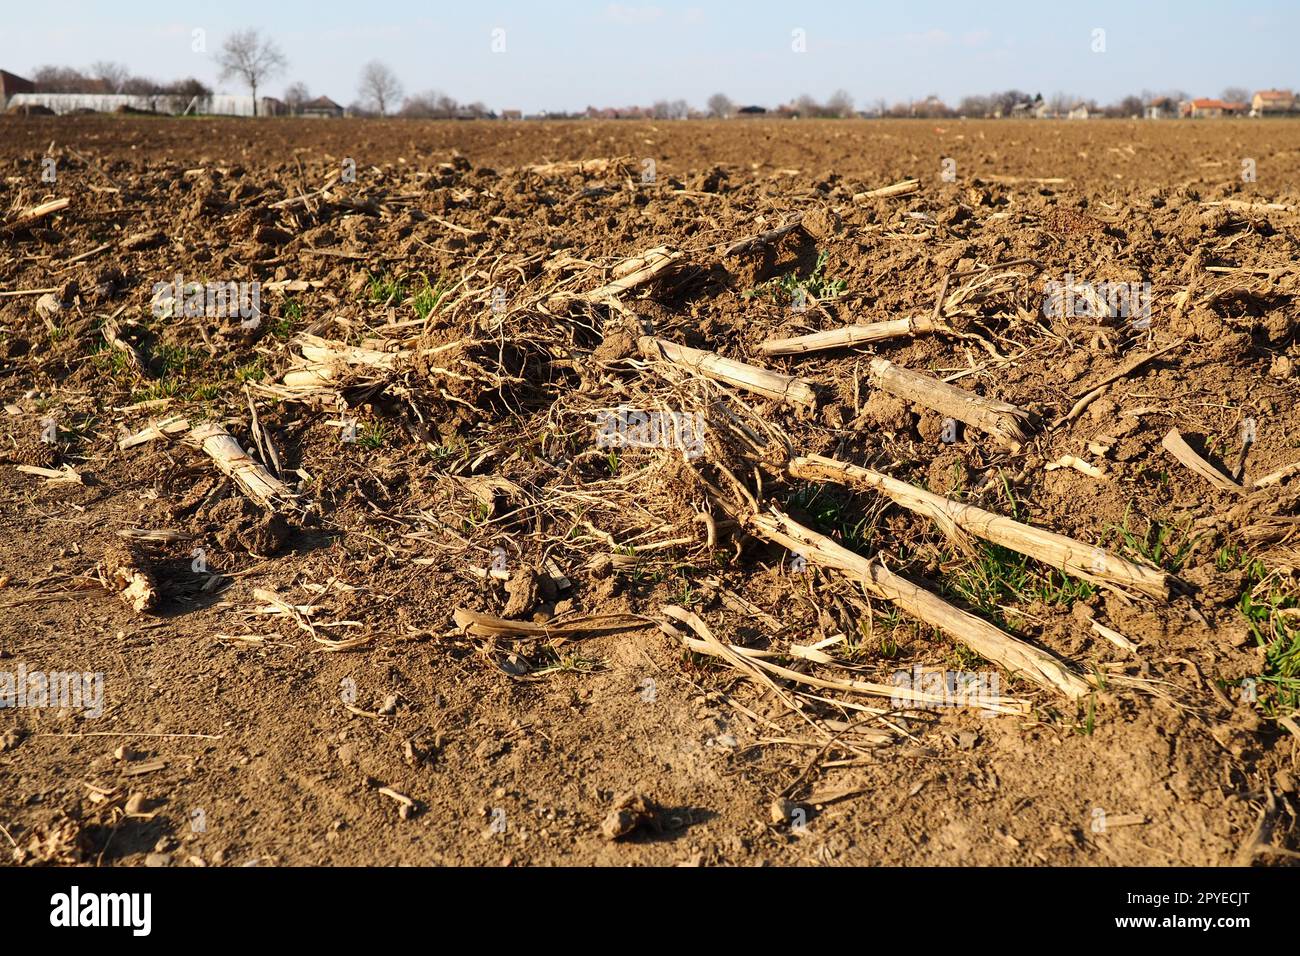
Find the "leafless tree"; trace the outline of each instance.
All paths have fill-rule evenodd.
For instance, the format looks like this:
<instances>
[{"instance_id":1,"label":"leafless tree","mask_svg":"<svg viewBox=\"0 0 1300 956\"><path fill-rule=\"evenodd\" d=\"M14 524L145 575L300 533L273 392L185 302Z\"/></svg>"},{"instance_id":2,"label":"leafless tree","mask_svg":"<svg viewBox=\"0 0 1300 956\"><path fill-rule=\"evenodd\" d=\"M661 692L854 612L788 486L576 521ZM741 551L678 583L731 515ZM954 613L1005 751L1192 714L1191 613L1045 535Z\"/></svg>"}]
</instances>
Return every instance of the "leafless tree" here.
<instances>
[{"instance_id":1,"label":"leafless tree","mask_svg":"<svg viewBox=\"0 0 1300 956\"><path fill-rule=\"evenodd\" d=\"M452 97L445 94L439 94L436 99L436 103L437 115L442 118L454 118L459 108L457 101Z\"/></svg>"},{"instance_id":2,"label":"leafless tree","mask_svg":"<svg viewBox=\"0 0 1300 956\"><path fill-rule=\"evenodd\" d=\"M733 115L735 111L734 103L724 94L720 93L716 93L707 100L707 107L710 115L716 118L727 118Z\"/></svg>"},{"instance_id":3,"label":"leafless tree","mask_svg":"<svg viewBox=\"0 0 1300 956\"><path fill-rule=\"evenodd\" d=\"M309 90L305 83L298 81L287 87L284 93L284 101L291 114L298 115L304 103L312 99Z\"/></svg>"},{"instance_id":4,"label":"leafless tree","mask_svg":"<svg viewBox=\"0 0 1300 956\"><path fill-rule=\"evenodd\" d=\"M1222 92L1221 97L1224 102L1233 103L1242 103L1249 104L1252 99L1250 91L1244 88L1236 87L1228 87Z\"/></svg>"},{"instance_id":5,"label":"leafless tree","mask_svg":"<svg viewBox=\"0 0 1300 956\"><path fill-rule=\"evenodd\" d=\"M794 104L798 115L802 118L806 118L815 117L821 115L822 109L821 105L811 96L807 94L803 94L796 99Z\"/></svg>"},{"instance_id":6,"label":"leafless tree","mask_svg":"<svg viewBox=\"0 0 1300 956\"><path fill-rule=\"evenodd\" d=\"M92 77L103 81L109 93L120 93L130 75L129 70L124 65L108 61L100 61L93 64L90 69Z\"/></svg>"},{"instance_id":7,"label":"leafless tree","mask_svg":"<svg viewBox=\"0 0 1300 956\"><path fill-rule=\"evenodd\" d=\"M1145 102L1141 97L1130 94L1106 110L1106 114L1121 118L1141 117L1144 112Z\"/></svg>"},{"instance_id":8,"label":"leafless tree","mask_svg":"<svg viewBox=\"0 0 1300 956\"><path fill-rule=\"evenodd\" d=\"M989 99L985 96L973 95L964 97L960 102L958 109L959 114L969 117L985 117L991 112Z\"/></svg>"},{"instance_id":9,"label":"leafless tree","mask_svg":"<svg viewBox=\"0 0 1300 956\"><path fill-rule=\"evenodd\" d=\"M440 95L435 91L426 91L417 93L406 98L398 112L399 116L418 119L428 119L436 117L438 113L437 101Z\"/></svg>"},{"instance_id":10,"label":"leafless tree","mask_svg":"<svg viewBox=\"0 0 1300 956\"><path fill-rule=\"evenodd\" d=\"M389 67L378 61L371 61L363 68L360 81L359 90L362 100L366 102L381 116L386 114L390 106L395 105L402 95L402 85Z\"/></svg>"},{"instance_id":11,"label":"leafless tree","mask_svg":"<svg viewBox=\"0 0 1300 956\"><path fill-rule=\"evenodd\" d=\"M120 89L120 93L136 96L148 96L154 94L158 88L157 82L147 77L135 76L130 76L123 83Z\"/></svg>"},{"instance_id":12,"label":"leafless tree","mask_svg":"<svg viewBox=\"0 0 1300 956\"><path fill-rule=\"evenodd\" d=\"M845 90L841 89L834 92L826 104L825 109L826 115L838 118L847 118L853 115L854 102L853 97Z\"/></svg>"},{"instance_id":13,"label":"leafless tree","mask_svg":"<svg viewBox=\"0 0 1300 956\"><path fill-rule=\"evenodd\" d=\"M226 38L216 59L220 67L219 81L234 77L239 79L249 87L253 98L254 116L257 116L257 89L269 78L282 72L287 65L287 60L272 40L262 38L256 29L250 28L233 33Z\"/></svg>"},{"instance_id":14,"label":"leafless tree","mask_svg":"<svg viewBox=\"0 0 1300 956\"><path fill-rule=\"evenodd\" d=\"M33 78L38 92L61 93L84 92L87 79L80 71L74 68L46 65L37 68L33 74Z\"/></svg>"}]
</instances>

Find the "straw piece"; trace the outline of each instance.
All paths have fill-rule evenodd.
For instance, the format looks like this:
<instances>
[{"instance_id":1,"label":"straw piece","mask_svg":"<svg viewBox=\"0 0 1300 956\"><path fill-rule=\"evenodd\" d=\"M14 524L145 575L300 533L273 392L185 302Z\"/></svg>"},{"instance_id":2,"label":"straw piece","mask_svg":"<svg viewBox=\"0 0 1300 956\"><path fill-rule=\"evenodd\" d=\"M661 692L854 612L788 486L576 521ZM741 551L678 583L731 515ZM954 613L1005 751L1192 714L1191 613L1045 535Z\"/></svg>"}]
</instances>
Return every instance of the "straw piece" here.
<instances>
[{"instance_id":1,"label":"straw piece","mask_svg":"<svg viewBox=\"0 0 1300 956\"><path fill-rule=\"evenodd\" d=\"M817 398L811 385L805 380L723 357L715 353L680 345L652 336L642 336L639 341L640 351L649 358L664 360L708 378L724 382L765 396L772 399L786 401L809 408L816 408Z\"/></svg>"},{"instance_id":2,"label":"straw piece","mask_svg":"<svg viewBox=\"0 0 1300 956\"><path fill-rule=\"evenodd\" d=\"M934 377L897 366L886 360L877 358L870 361L870 373L875 384L888 393L934 410L989 434L1014 451L1018 451L1029 439L1021 425L1030 421L1030 413L1014 405L986 398L945 383Z\"/></svg>"},{"instance_id":3,"label":"straw piece","mask_svg":"<svg viewBox=\"0 0 1300 956\"><path fill-rule=\"evenodd\" d=\"M640 256L625 260L614 267L612 274L616 279L612 282L579 297L591 303L601 303L616 298L625 292L644 284L677 267L684 254L666 247L658 247L648 251Z\"/></svg>"},{"instance_id":4,"label":"straw piece","mask_svg":"<svg viewBox=\"0 0 1300 956\"><path fill-rule=\"evenodd\" d=\"M1010 518L941 496L874 470L814 455L792 459L786 467L789 475L804 480L827 481L873 489L887 495L898 505L933 519L947 535L961 540L959 532L964 532L1033 558L1064 572L1099 584L1137 592L1161 599L1167 598L1173 578L1161 570L1132 563L1108 551L1053 532L1027 525Z\"/></svg>"},{"instance_id":5,"label":"straw piece","mask_svg":"<svg viewBox=\"0 0 1300 956\"><path fill-rule=\"evenodd\" d=\"M714 636L705 623L694 613L672 605L666 605L662 607L664 615L688 625L701 639L681 638L683 644L693 651L718 657L749 671L758 670L768 675L795 683L822 689L837 690L923 704L950 705L951 698L901 685L883 684L853 679L829 679L803 673L770 662L767 658L777 655L747 648L724 644ZM1028 702L1019 698L997 696L979 699L979 708L999 713L1024 714L1028 712Z\"/></svg>"},{"instance_id":6,"label":"straw piece","mask_svg":"<svg viewBox=\"0 0 1300 956\"><path fill-rule=\"evenodd\" d=\"M1089 685L1054 655L1009 635L988 622L956 607L909 581L894 574L878 560L872 561L842 547L830 539L799 524L774 508L770 514L755 514L745 523L760 536L802 554L809 563L835 569L860 582L869 592L893 603L905 612L927 624L942 630L986 659L1041 685L1055 690L1074 700L1089 693Z\"/></svg>"},{"instance_id":7,"label":"straw piece","mask_svg":"<svg viewBox=\"0 0 1300 956\"><path fill-rule=\"evenodd\" d=\"M907 195L919 191L920 187L919 179L908 179L893 184L853 195L853 202L859 202L873 198L883 198Z\"/></svg>"},{"instance_id":8,"label":"straw piece","mask_svg":"<svg viewBox=\"0 0 1300 956\"><path fill-rule=\"evenodd\" d=\"M934 331L939 326L929 317L913 317L851 326L789 338L770 339L760 344L760 350L767 355L799 354L861 344Z\"/></svg>"},{"instance_id":9,"label":"straw piece","mask_svg":"<svg viewBox=\"0 0 1300 956\"><path fill-rule=\"evenodd\" d=\"M1192 449L1183 438L1175 427L1165 435L1161 443L1167 452L1190 470L1220 490L1244 495L1247 491L1241 485L1227 477Z\"/></svg>"},{"instance_id":10,"label":"straw piece","mask_svg":"<svg viewBox=\"0 0 1300 956\"><path fill-rule=\"evenodd\" d=\"M198 446L213 459L219 469L236 483L247 496L264 509L273 512L297 497L291 489L245 452L222 425L215 423L206 423L193 428L186 437L187 442Z\"/></svg>"}]
</instances>

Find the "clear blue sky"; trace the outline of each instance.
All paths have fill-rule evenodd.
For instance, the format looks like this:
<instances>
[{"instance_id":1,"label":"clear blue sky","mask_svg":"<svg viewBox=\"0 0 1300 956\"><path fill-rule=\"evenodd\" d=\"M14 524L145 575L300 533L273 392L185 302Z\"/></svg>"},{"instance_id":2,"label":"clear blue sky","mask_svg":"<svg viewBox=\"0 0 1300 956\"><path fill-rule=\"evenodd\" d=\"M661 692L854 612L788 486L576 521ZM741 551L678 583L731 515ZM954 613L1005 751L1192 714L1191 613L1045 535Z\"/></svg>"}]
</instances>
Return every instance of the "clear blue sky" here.
<instances>
[{"instance_id":1,"label":"clear blue sky","mask_svg":"<svg viewBox=\"0 0 1300 956\"><path fill-rule=\"evenodd\" d=\"M465 102L480 100L492 108L559 109L640 104L680 98L700 107L712 92L723 91L739 103L778 104L805 92L821 99L844 87L860 106L938 94L953 105L963 95L1015 87L1049 96L1058 91L1107 102L1140 90L1182 89L1194 95L1218 96L1226 86L1300 88L1300 2L1269 0L1247 3L1141 0L1058 3L1051 0L904 0L900 2L774 2L545 0L389 0L213 0L6 0L0 19L0 67L26 76L41 63L85 67L97 60L121 61L135 73L169 81L189 75L216 86L214 54L228 31L253 25L275 39L289 59L289 70L266 90L274 95L296 79L344 104L356 100L359 70L371 58L391 65L409 93L434 88ZM191 51L193 29L206 30L207 54ZM806 53L791 50L795 29L806 31ZM493 29L504 29L505 52L493 53ZM1105 29L1105 52L1093 52L1094 29ZM243 92L227 82L224 92Z\"/></svg>"}]
</instances>

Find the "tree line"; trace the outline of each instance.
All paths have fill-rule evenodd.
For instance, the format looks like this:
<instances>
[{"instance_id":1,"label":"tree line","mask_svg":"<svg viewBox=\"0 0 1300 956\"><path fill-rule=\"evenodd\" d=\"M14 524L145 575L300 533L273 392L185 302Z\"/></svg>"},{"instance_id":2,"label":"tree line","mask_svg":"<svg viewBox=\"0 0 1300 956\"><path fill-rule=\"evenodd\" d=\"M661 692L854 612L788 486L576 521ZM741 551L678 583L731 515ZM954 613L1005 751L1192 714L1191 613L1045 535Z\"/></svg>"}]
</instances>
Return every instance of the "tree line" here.
<instances>
[{"instance_id":1,"label":"tree line","mask_svg":"<svg viewBox=\"0 0 1300 956\"><path fill-rule=\"evenodd\" d=\"M1122 117L1142 115L1147 105L1162 97L1177 105L1189 98L1181 89L1158 94L1145 90L1105 106L1058 91L1046 99L1017 89L964 97L952 108L934 94L923 99L891 104L880 98L858 113L852 96L841 88L823 102L806 94L770 110L759 106L740 106L721 91L709 97L703 114L681 99L655 101L651 106L617 109L588 107L585 116L637 117L666 120L706 116L725 118L741 114L761 113L783 117L845 118L857 115L930 118L1001 117L1042 112L1061 116L1082 104L1092 114ZM358 83L358 96L347 109L355 115L390 116L430 119L495 116L482 102L463 104L437 89L406 95L397 74L377 59L363 66ZM166 84L131 74L127 68L114 62L98 62L85 71L70 67L40 66L33 77L39 92L64 93L121 93L137 95L209 96L213 91L194 77ZM288 61L276 43L252 28L227 35L216 57L220 81L236 79L249 88L257 111L258 90L287 69ZM312 98L306 84L294 81L285 90L283 100L289 112L296 113ZM1224 101L1247 103L1251 95L1245 88L1229 87L1221 93Z\"/></svg>"},{"instance_id":2,"label":"tree line","mask_svg":"<svg viewBox=\"0 0 1300 956\"><path fill-rule=\"evenodd\" d=\"M32 78L38 93L99 93L141 96L167 95L191 97L211 95L212 90L194 77L163 83L152 78L134 75L123 64L103 61L93 64L86 70L65 66L43 65L35 70Z\"/></svg>"}]
</instances>

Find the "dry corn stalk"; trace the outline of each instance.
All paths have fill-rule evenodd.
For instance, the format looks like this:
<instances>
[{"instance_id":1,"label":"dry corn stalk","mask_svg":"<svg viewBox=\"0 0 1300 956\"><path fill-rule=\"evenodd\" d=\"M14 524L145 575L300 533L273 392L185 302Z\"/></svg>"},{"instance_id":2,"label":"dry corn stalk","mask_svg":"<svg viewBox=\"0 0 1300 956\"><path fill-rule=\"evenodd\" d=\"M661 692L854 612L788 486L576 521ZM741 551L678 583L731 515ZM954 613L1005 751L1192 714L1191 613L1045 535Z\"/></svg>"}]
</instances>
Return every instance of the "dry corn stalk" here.
<instances>
[{"instance_id":1,"label":"dry corn stalk","mask_svg":"<svg viewBox=\"0 0 1300 956\"><path fill-rule=\"evenodd\" d=\"M617 297L627 291L649 282L666 272L676 268L683 256L682 252L664 246L649 250L640 256L625 260L614 267L612 273L614 281L579 297L589 303L601 303Z\"/></svg>"},{"instance_id":2,"label":"dry corn stalk","mask_svg":"<svg viewBox=\"0 0 1300 956\"><path fill-rule=\"evenodd\" d=\"M205 423L191 429L185 441L197 445L214 460L220 470L230 478L256 503L266 510L275 512L284 504L292 501L297 497L292 490L246 453L224 427L216 423Z\"/></svg>"},{"instance_id":3,"label":"dry corn stalk","mask_svg":"<svg viewBox=\"0 0 1300 956\"><path fill-rule=\"evenodd\" d=\"M143 429L118 441L119 449L126 450L167 436L176 435L189 431L191 426L187 418L179 415L166 418L156 422L152 422Z\"/></svg>"},{"instance_id":4,"label":"dry corn stalk","mask_svg":"<svg viewBox=\"0 0 1300 956\"><path fill-rule=\"evenodd\" d=\"M1175 427L1165 435L1161 443L1165 450L1187 468L1220 490L1241 494L1245 494L1245 489L1239 484L1226 476L1194 451L1183 438Z\"/></svg>"},{"instance_id":5,"label":"dry corn stalk","mask_svg":"<svg viewBox=\"0 0 1300 956\"><path fill-rule=\"evenodd\" d=\"M852 198L854 202L859 202L873 198L882 198L906 195L919 191L920 187L919 180L913 178L905 180L886 186L860 193L854 194Z\"/></svg>"},{"instance_id":6,"label":"dry corn stalk","mask_svg":"<svg viewBox=\"0 0 1300 956\"><path fill-rule=\"evenodd\" d=\"M604 173L611 168L630 167L632 163L631 157L616 157L614 158L596 158L580 160L561 161L543 164L537 164L523 167L524 171L544 175L572 172L587 173Z\"/></svg>"},{"instance_id":7,"label":"dry corn stalk","mask_svg":"<svg viewBox=\"0 0 1300 956\"><path fill-rule=\"evenodd\" d=\"M784 401L814 409L817 403L816 395L811 385L803 379L726 358L715 353L680 345L652 336L643 336L639 341L639 349L648 358L666 361L709 378L760 394L772 399Z\"/></svg>"},{"instance_id":8,"label":"dry corn stalk","mask_svg":"<svg viewBox=\"0 0 1300 956\"><path fill-rule=\"evenodd\" d=\"M871 561L837 544L829 538L799 524L774 508L770 514L755 514L745 523L761 537L801 554L808 563L835 569L861 583L867 591L894 604L913 617L948 634L988 660L1041 685L1055 690L1072 699L1080 698L1089 692L1089 685L1053 655L1008 634L986 621L956 607L909 581L894 574L879 560Z\"/></svg>"},{"instance_id":9,"label":"dry corn stalk","mask_svg":"<svg viewBox=\"0 0 1300 956\"><path fill-rule=\"evenodd\" d=\"M141 431L119 441L119 448L126 449L167 436L185 432L184 441L200 448L211 457L221 471L234 481L249 498L267 511L277 512L281 505L292 503L297 497L296 493L248 455L222 425L215 423L202 423L191 428L187 419L177 416L150 425Z\"/></svg>"},{"instance_id":10,"label":"dry corn stalk","mask_svg":"<svg viewBox=\"0 0 1300 956\"><path fill-rule=\"evenodd\" d=\"M358 367L387 372L398 371L413 353L408 350L394 351L383 351L331 341L312 335L300 335L297 340L302 358L295 366L284 373L281 379L283 386L294 391L308 392L336 387L351 375L351 368Z\"/></svg>"},{"instance_id":11,"label":"dry corn stalk","mask_svg":"<svg viewBox=\"0 0 1300 956\"><path fill-rule=\"evenodd\" d=\"M70 204L70 198L60 198L45 202L25 210L9 222L0 225L0 234L6 234L25 227L38 220L67 208Z\"/></svg>"},{"instance_id":12,"label":"dry corn stalk","mask_svg":"<svg viewBox=\"0 0 1300 956\"><path fill-rule=\"evenodd\" d=\"M871 359L870 368L873 381L881 389L895 396L932 409L991 435L1015 452L1029 440L1022 426L1031 419L1028 412L1012 404L986 398L945 383L931 376L897 366L885 359Z\"/></svg>"},{"instance_id":13,"label":"dry corn stalk","mask_svg":"<svg viewBox=\"0 0 1300 956\"><path fill-rule=\"evenodd\" d=\"M810 675L775 664L768 659L776 654L722 643L695 613L671 605L661 607L666 616L688 625L700 638L681 637L683 645L692 651L718 657L746 670L759 670L774 678L821 689L841 691L888 698L893 702L906 701L919 704L952 704L951 698L901 685L884 684L854 679L834 679ZM1028 712L1028 702L1019 698L999 696L979 699L978 706L982 709L1005 714L1024 714Z\"/></svg>"},{"instance_id":14,"label":"dry corn stalk","mask_svg":"<svg viewBox=\"0 0 1300 956\"><path fill-rule=\"evenodd\" d=\"M1267 487L1280 482L1284 480L1293 474L1300 472L1300 462L1294 462L1281 468L1258 479L1253 482L1253 487L1257 489Z\"/></svg>"},{"instance_id":15,"label":"dry corn stalk","mask_svg":"<svg viewBox=\"0 0 1300 956\"><path fill-rule=\"evenodd\" d=\"M929 317L915 317L883 321L861 325L856 325L789 338L770 339L760 345L760 350L767 355L798 354L844 347L934 331L939 326Z\"/></svg>"},{"instance_id":16,"label":"dry corn stalk","mask_svg":"<svg viewBox=\"0 0 1300 956\"><path fill-rule=\"evenodd\" d=\"M1026 525L1013 519L938 495L871 469L815 455L793 459L786 467L790 476L803 480L827 481L879 491L901 506L933 519L947 535L959 541L963 532L1036 559L1061 571L1096 583L1163 599L1168 597L1172 578L1158 569L1135 564L1099 547L1090 546L1063 535Z\"/></svg>"}]
</instances>

